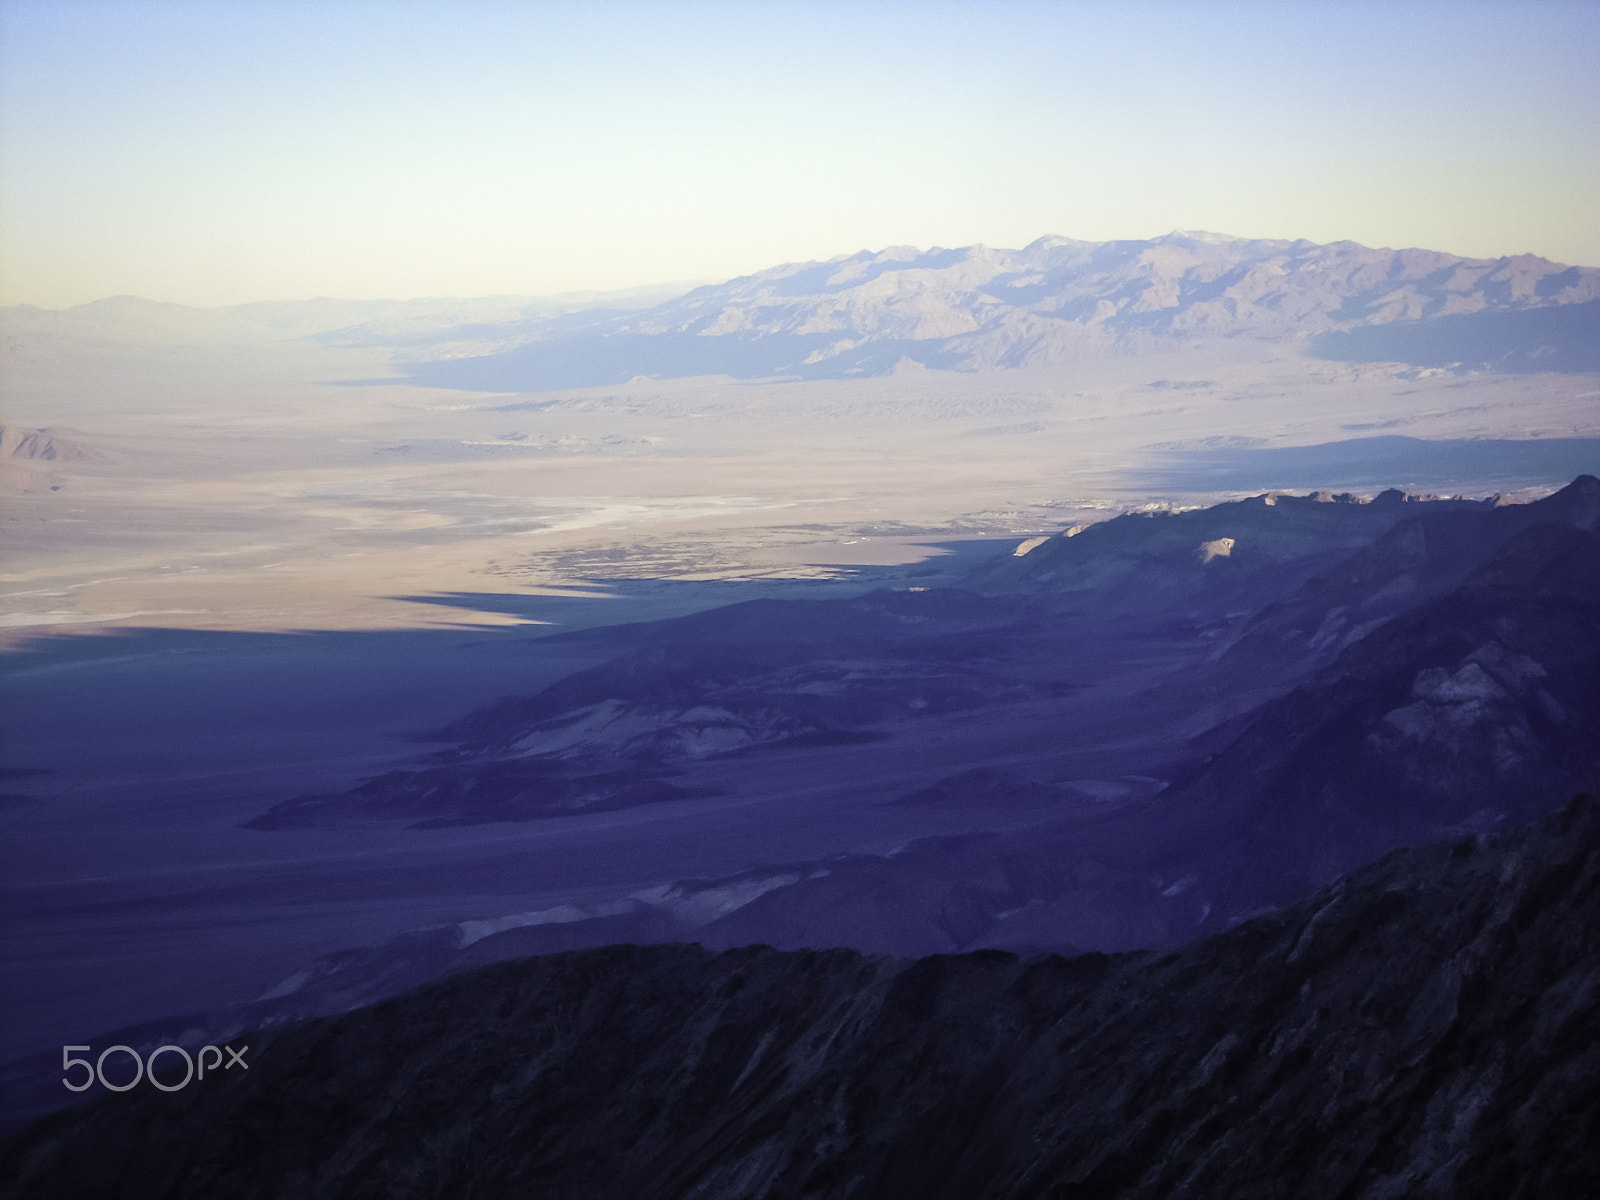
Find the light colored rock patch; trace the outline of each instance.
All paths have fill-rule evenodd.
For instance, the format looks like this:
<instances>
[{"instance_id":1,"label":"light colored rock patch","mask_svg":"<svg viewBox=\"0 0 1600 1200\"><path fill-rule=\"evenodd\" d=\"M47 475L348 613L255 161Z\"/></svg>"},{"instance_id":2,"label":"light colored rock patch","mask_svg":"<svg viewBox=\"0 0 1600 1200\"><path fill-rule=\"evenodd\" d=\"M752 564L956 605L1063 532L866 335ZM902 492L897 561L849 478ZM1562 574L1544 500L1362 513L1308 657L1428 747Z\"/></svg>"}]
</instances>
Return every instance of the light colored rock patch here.
<instances>
[{"instance_id":1,"label":"light colored rock patch","mask_svg":"<svg viewBox=\"0 0 1600 1200\"><path fill-rule=\"evenodd\" d=\"M561 905L546 909L486 919L470 920L459 923L457 949L464 948L486 937L512 929L549 924L566 924L593 918L618 915L631 911L634 906L629 901L616 901L601 904L587 909L571 905Z\"/></svg>"},{"instance_id":2,"label":"light colored rock patch","mask_svg":"<svg viewBox=\"0 0 1600 1200\"><path fill-rule=\"evenodd\" d=\"M750 903L765 893L800 882L801 875L784 873L775 875L740 879L719 885L698 888L681 883L651 889L635 894L634 899L670 911L675 918L691 926L705 925Z\"/></svg>"}]
</instances>

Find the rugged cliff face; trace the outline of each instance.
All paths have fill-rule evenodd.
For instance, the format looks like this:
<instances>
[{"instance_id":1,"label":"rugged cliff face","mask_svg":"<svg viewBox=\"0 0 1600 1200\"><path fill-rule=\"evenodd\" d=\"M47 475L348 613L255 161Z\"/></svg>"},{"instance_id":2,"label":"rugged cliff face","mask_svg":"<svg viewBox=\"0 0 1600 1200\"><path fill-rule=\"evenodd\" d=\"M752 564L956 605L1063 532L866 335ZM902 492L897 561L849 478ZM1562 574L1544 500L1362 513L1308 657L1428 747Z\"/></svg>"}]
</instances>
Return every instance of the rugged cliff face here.
<instances>
[{"instance_id":1,"label":"rugged cliff face","mask_svg":"<svg viewBox=\"0 0 1600 1200\"><path fill-rule=\"evenodd\" d=\"M1172 953L1023 959L999 952L910 960L753 947L716 954L690 946L619 946L492 965L355 1013L251 1037L252 1068L168 1095L139 1089L50 1117L11 1139L0 1153L0 1177L12 1195L185 1196L875 1197L1539 1197L1593 1195L1600 1156L1600 806L1585 798L1517 833L1392 854L1299 904Z\"/></svg>"}]
</instances>

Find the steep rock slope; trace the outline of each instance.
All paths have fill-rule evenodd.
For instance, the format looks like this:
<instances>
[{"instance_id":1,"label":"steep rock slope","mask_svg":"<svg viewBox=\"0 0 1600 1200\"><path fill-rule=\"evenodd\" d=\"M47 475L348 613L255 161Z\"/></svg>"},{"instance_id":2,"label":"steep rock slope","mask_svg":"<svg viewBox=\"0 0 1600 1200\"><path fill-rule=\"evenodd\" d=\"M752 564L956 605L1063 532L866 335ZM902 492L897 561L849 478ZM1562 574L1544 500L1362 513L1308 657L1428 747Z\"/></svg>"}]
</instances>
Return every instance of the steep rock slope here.
<instances>
[{"instance_id":1,"label":"steep rock slope","mask_svg":"<svg viewBox=\"0 0 1600 1200\"><path fill-rule=\"evenodd\" d=\"M0 1179L17 1196L451 1196L606 1197L1174 1197L1559 1197L1591 1195L1600 1155L1600 812L1587 797L1517 833L1394 854L1301 903L1173 953L1022 960L996 953L906 961L841 952L787 954L756 947L714 955L690 946L616 947L509 963L449 979L368 1010L250 1037L251 1071L168 1094L138 1089L44 1119L0 1149Z\"/></svg>"},{"instance_id":2,"label":"steep rock slope","mask_svg":"<svg viewBox=\"0 0 1600 1200\"><path fill-rule=\"evenodd\" d=\"M1478 511L1483 502L1416 497L1390 489L1369 502L1320 492L1307 496L1268 494L1194 510L1129 513L1085 527L1075 527L982 565L963 579L964 585L986 595L1020 594L1042 599L1054 608L1088 612L1109 604L1124 612L1223 606L1260 599L1264 586L1271 595L1302 572L1340 560L1416 515Z\"/></svg>"},{"instance_id":3,"label":"steep rock slope","mask_svg":"<svg viewBox=\"0 0 1600 1200\"><path fill-rule=\"evenodd\" d=\"M1325 663L1361 634L1397 614L1432 600L1458 584L1494 550L1522 531L1543 523L1591 531L1600 528L1600 478L1584 474L1556 493L1528 505L1508 503L1495 496L1478 508L1403 505L1401 518L1368 545L1310 578L1296 591L1264 606L1228 640L1222 662L1241 669L1261 669L1273 664Z\"/></svg>"},{"instance_id":4,"label":"steep rock slope","mask_svg":"<svg viewBox=\"0 0 1600 1200\"><path fill-rule=\"evenodd\" d=\"M1250 727L1189 786L1192 794L1238 804L1247 796L1266 809L1251 828L1303 826L1299 840L1319 839L1324 856L1337 844L1360 857L1368 831L1381 829L1410 841L1441 828L1489 823L1517 816L1517 805L1571 784L1600 763L1600 533L1552 523L1528 526L1442 599L1353 643L1327 671L1260 713Z\"/></svg>"},{"instance_id":5,"label":"steep rock slope","mask_svg":"<svg viewBox=\"0 0 1600 1200\"><path fill-rule=\"evenodd\" d=\"M1191 548L1197 537L1231 529L1262 566L1251 571L1257 597L1318 559L1302 522L1348 511L1371 532L1420 508L1428 552L1411 571L1422 582L1394 597L1390 574L1365 569L1372 548L1358 550L1322 584L1296 593L1309 604L1344 598L1356 617L1316 616L1317 637L1253 648L1248 640L1160 679L1150 700L1128 699L1124 725L1158 713L1175 722L1215 697L1267 695L1184 746L1168 785L1131 779L1112 803L1054 781L993 769L862 797L864 802L963 805L1028 815L1025 832L971 832L916 840L888 851L767 864L738 877L676 881L691 892L726 892L740 902L677 909L637 895L576 915L559 936L692 937L709 945L845 946L890 953L933 953L975 948L1116 950L1183 943L1267 905L1284 903L1394 848L1517 822L1600 777L1600 533L1591 530L1600 484L1587 477L1539 504L1490 509L1478 504L1344 504L1289 498L1115 522L1060 544L1083 543L1079 560L1012 581L1033 584L1038 607L1073 606L1056 618L961 593L881 594L801 611L796 633L814 632L814 643L747 641L785 628L782 604L728 611L723 645L714 618L637 630L639 637L671 637L526 698L508 698L448 731L463 744L432 766L395 770L350 792L289 800L249 823L262 830L396 820L418 827L533 818L694 797L696 762L780 746L825 758L831 746L910 736L919 727L957 735L965 713L1010 708L1040 742L1077 736L1055 727L1054 690L1070 695L1072 663L1054 663L1064 637L1144 636L1129 595L1165 595L1145 615L1201 617L1240 593L1208 593ZM376 948L373 959L338 963L329 985L366 988L365 973L389 978L394 948ZM979 634L1006 653L975 653L968 624L1016 617ZM548 946L544 920L505 943ZM1052 594L1063 569L1087 585ZM862 638L841 642L859 616ZM928 632L909 642L890 633Z\"/></svg>"},{"instance_id":6,"label":"steep rock slope","mask_svg":"<svg viewBox=\"0 0 1600 1200\"><path fill-rule=\"evenodd\" d=\"M826 863L827 872L767 893L698 932L699 941L722 947L760 939L782 946L913 946L925 952L977 947L1118 949L1177 944L1298 896L1392 849L1519 822L1600 777L1600 533L1553 523L1525 527L1449 594L1362 636L1298 687L1206 735L1219 749L1154 800L1048 819L1022 832L920 840L886 857L858 856Z\"/></svg>"},{"instance_id":7,"label":"steep rock slope","mask_svg":"<svg viewBox=\"0 0 1600 1200\"><path fill-rule=\"evenodd\" d=\"M1286 597L1313 572L1426 513L1439 523L1485 513L1481 502L1413 498L1391 491L1368 503L1325 496L1264 496L1189 512L1126 515L986 564L964 581L980 593L950 589L879 591L848 599L754 601L670 620L558 636L603 640L627 653L528 696L504 698L436 733L457 746L444 765L392 771L349 793L296 797L246 823L261 830L397 821L420 827L529 819L667 800L694 794L666 781L662 772L714 757L776 747L843 745L887 737L894 728L979 708L1050 698L1071 686L1014 660L1051 658L1052 622L1125 624L1131 618L1222 633L1230 608ZM1500 538L1534 521L1570 515L1555 496L1494 529ZM1483 553L1496 543L1470 530L1454 539ZM1290 659L1273 643L1264 657L1270 666ZM1227 663L1237 675L1242 652Z\"/></svg>"}]
</instances>

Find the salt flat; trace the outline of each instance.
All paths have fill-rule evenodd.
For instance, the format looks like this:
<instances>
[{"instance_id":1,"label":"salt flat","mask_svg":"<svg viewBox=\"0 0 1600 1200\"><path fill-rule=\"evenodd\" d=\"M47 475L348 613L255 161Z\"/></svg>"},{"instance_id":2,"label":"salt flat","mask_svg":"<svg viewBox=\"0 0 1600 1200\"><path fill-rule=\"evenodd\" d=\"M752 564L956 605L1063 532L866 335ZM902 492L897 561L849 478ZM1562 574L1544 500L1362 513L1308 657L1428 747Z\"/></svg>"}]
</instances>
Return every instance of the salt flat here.
<instances>
[{"instance_id":1,"label":"salt flat","mask_svg":"<svg viewBox=\"0 0 1600 1200\"><path fill-rule=\"evenodd\" d=\"M153 359L146 347L101 346L88 358L26 356L6 372L8 423L48 430L78 456L7 461L4 576L7 637L40 626L254 629L404 627L438 621L438 613L394 596L536 591L578 585L593 577L661 574L680 579L819 577L847 542L850 562L872 561L864 545L904 558L906 539L1038 534L1135 505L1192 505L1280 485L1268 454L1251 480L1236 471L1213 487L1184 465L1222 447L1244 454L1396 435L1417 439L1572 439L1600 435L1600 377L1580 374L1492 375L1319 362L1292 345L1239 341L1186 350L1020 370L959 373L913 369L876 379L767 383L705 378L531 394L490 395L393 384L342 385L387 369L371 351L293 345L288 353L202 351ZM1503 474L1416 456L1396 485L1455 493L1535 489L1571 476L1564 463ZM458 609L452 620L496 624L504 614Z\"/></svg>"}]
</instances>

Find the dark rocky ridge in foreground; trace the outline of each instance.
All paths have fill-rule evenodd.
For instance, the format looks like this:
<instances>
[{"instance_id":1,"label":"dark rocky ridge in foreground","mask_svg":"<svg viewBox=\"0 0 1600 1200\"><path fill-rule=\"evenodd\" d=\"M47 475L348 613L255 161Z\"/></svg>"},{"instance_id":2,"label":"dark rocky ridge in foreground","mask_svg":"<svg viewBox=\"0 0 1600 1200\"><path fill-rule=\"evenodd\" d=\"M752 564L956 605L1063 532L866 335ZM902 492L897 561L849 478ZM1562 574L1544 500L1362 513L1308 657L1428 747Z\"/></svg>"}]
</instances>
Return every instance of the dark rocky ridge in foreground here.
<instances>
[{"instance_id":1,"label":"dark rocky ridge in foreground","mask_svg":"<svg viewBox=\"0 0 1600 1200\"><path fill-rule=\"evenodd\" d=\"M907 961L851 953L620 946L506 963L458 976L359 1012L257 1035L248 1076L215 1078L170 1096L142 1089L50 1117L13 1138L0 1153L0 1179L13 1195L92 1197L194 1196L867 1197L1387 1197L1552 1197L1593 1195L1600 1159L1600 806L1586 798L1520 832L1393 854L1292 907L1172 953L1022 960L995 952Z\"/></svg>"}]
</instances>

